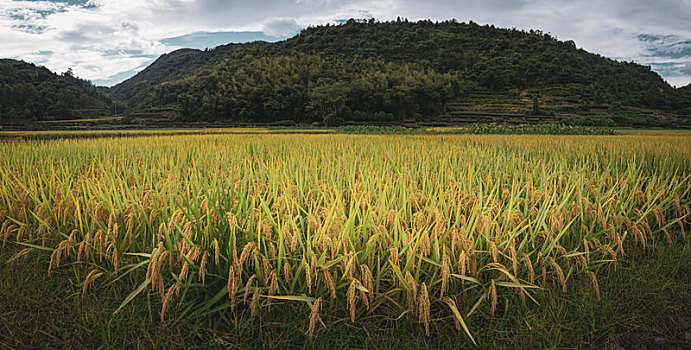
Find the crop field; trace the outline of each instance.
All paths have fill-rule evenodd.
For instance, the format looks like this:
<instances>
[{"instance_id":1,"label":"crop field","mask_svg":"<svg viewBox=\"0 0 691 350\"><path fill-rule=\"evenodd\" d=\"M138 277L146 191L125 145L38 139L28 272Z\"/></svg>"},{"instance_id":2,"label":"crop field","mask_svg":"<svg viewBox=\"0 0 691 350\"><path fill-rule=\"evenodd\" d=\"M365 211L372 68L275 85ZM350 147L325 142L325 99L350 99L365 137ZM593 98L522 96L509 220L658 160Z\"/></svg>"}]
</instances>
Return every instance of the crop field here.
<instances>
[{"instance_id":1,"label":"crop field","mask_svg":"<svg viewBox=\"0 0 691 350\"><path fill-rule=\"evenodd\" d=\"M476 343L476 321L521 305L541 309L535 297L547 289L567 293L574 278L586 278L595 294L590 303L599 303L601 273L616 271L629 249L687 244L691 210L691 138L690 134L589 136L464 135L319 135L243 134L180 135L15 141L0 143L0 248L12 252L11 262L44 261L47 275L62 269L73 269L82 295L98 294L115 285L134 280L134 287L112 312L118 314L143 297L163 323L172 312L191 318L244 314L254 318L273 309L301 313L301 329L308 338L318 338L327 326L325 317L340 317L346 325L365 318L418 323L422 333L433 337L437 323L452 323L468 344Z\"/></svg>"},{"instance_id":2,"label":"crop field","mask_svg":"<svg viewBox=\"0 0 691 350\"><path fill-rule=\"evenodd\" d=\"M332 133L333 130L324 128L316 129L299 129L295 128L287 129L247 128L207 128L167 129L163 128L161 129L124 129L102 130L62 130L40 131L0 131L0 141L7 140L13 141L20 140L37 140L97 138L115 138L134 137L157 136L208 135L243 134L301 134L305 133L310 134L321 134Z\"/></svg>"}]
</instances>

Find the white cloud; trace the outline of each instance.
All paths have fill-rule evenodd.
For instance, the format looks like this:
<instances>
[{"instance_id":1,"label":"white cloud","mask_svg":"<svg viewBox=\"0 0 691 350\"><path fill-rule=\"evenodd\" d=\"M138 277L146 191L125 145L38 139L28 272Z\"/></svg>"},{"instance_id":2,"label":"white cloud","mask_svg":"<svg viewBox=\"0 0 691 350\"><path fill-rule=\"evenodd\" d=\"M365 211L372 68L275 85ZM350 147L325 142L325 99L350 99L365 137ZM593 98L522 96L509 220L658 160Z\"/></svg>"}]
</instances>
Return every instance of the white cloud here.
<instances>
[{"instance_id":1,"label":"white cloud","mask_svg":"<svg viewBox=\"0 0 691 350\"><path fill-rule=\"evenodd\" d=\"M680 70L680 72L684 74L689 75L691 76L691 63L686 63Z\"/></svg>"},{"instance_id":2,"label":"white cloud","mask_svg":"<svg viewBox=\"0 0 691 350\"><path fill-rule=\"evenodd\" d=\"M463 0L289 0L154 0L142 1L120 0L90 0L82 5L71 5L67 2L39 1L5 1L0 1L0 56L23 59L38 63L60 72L72 67L77 75L100 82L111 83L146 65L159 55L178 48L160 43L162 39L203 32L262 31L271 36L289 35L302 28L346 18L374 17L381 20L394 19L399 16L413 20L430 18L434 20L455 19L522 29L538 29L548 32L562 40L574 40L579 47L610 57L653 65L674 60L675 65L659 71L671 82L691 81L691 75L684 65L691 57L669 57L669 53L652 51L650 45L663 45L640 40L640 35L674 36L679 44L691 38L691 27L687 24L691 14L690 0L660 0L653 2L645 0Z\"/></svg>"},{"instance_id":3,"label":"white cloud","mask_svg":"<svg viewBox=\"0 0 691 350\"><path fill-rule=\"evenodd\" d=\"M294 19L286 18L278 18L267 22L263 27L263 32L270 36L284 36L293 34L299 31L301 27Z\"/></svg>"},{"instance_id":4,"label":"white cloud","mask_svg":"<svg viewBox=\"0 0 691 350\"><path fill-rule=\"evenodd\" d=\"M672 76L674 77L669 77L666 79L669 84L673 86L678 88L689 85L691 83L691 79L688 78L690 77L684 77Z\"/></svg>"}]
</instances>

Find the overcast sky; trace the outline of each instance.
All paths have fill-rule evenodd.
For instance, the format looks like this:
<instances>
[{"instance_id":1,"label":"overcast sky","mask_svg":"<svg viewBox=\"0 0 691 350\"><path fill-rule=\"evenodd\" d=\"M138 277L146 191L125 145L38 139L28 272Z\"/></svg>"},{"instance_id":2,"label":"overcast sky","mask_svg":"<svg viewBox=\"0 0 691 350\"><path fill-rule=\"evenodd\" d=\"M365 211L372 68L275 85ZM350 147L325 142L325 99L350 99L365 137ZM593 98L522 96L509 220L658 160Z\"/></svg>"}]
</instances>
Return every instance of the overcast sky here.
<instances>
[{"instance_id":1,"label":"overcast sky","mask_svg":"<svg viewBox=\"0 0 691 350\"><path fill-rule=\"evenodd\" d=\"M135 74L162 54L183 47L206 48L229 42L243 42L255 40L277 41L290 36L310 25L333 23L350 18L394 19L398 16L412 20L423 19L442 20L454 18L463 22L474 21L481 24L494 24L501 27L543 30L562 40L574 40L579 47L612 58L650 65L672 85L681 86L691 83L691 0L367 0L61 0L0 0L0 57L21 59L45 66L56 72L63 72L71 67L77 76L91 80L98 85L113 85Z\"/></svg>"}]
</instances>

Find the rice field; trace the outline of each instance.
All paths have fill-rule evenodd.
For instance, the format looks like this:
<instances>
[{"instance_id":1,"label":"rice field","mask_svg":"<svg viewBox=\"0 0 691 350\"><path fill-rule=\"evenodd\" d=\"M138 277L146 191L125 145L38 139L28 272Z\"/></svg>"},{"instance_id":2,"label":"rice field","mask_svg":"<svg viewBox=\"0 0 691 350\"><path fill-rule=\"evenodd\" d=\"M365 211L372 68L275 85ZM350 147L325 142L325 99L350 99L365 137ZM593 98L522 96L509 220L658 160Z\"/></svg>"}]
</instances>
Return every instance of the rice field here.
<instances>
[{"instance_id":1,"label":"rice field","mask_svg":"<svg viewBox=\"0 0 691 350\"><path fill-rule=\"evenodd\" d=\"M293 128L279 129L257 128L248 128L234 127L232 128L178 128L166 129L168 128L154 129L122 129L100 130L59 130L37 131L0 131L0 141L39 140L61 139L104 138L141 137L150 136L173 136L196 135L257 134L326 134L333 133L334 129L319 128L321 129L303 129Z\"/></svg>"},{"instance_id":2,"label":"rice field","mask_svg":"<svg viewBox=\"0 0 691 350\"><path fill-rule=\"evenodd\" d=\"M287 305L304 312L304 333L318 337L324 315L335 314L354 322L363 317L416 321L429 337L434 322L452 322L473 344L472 320L521 303L540 308L533 295L547 289L568 292L570 281L579 274L589 279L599 300L598 274L614 268L632 246L687 244L691 210L691 138L690 134L595 136L453 135L293 135L251 134L157 135L139 137L39 140L0 143L0 248L15 252L13 263L39 258L49 263L46 273L70 266L81 266L78 286L85 295L134 278L138 285L114 313L128 307L131 301L153 291L151 302L163 320L171 309L184 309L189 317L205 317L222 313L255 315Z\"/></svg>"}]
</instances>

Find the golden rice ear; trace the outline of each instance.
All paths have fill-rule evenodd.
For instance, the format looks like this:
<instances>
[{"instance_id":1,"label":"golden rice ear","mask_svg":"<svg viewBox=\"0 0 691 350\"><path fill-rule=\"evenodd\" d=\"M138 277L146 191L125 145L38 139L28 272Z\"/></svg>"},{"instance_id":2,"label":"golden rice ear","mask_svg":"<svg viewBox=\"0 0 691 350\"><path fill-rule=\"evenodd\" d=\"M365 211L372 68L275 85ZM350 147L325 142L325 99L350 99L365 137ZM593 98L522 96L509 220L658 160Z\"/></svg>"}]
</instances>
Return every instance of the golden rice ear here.
<instances>
[{"instance_id":1,"label":"golden rice ear","mask_svg":"<svg viewBox=\"0 0 691 350\"><path fill-rule=\"evenodd\" d=\"M532 263L530 257L526 254L524 252L522 261L523 260L526 267L528 269L530 281L531 285L535 280L535 274Z\"/></svg>"},{"instance_id":2,"label":"golden rice ear","mask_svg":"<svg viewBox=\"0 0 691 350\"><path fill-rule=\"evenodd\" d=\"M217 266L219 264L220 256L220 249L218 241L215 237L212 242L212 244L214 251L214 261Z\"/></svg>"},{"instance_id":3,"label":"golden rice ear","mask_svg":"<svg viewBox=\"0 0 691 350\"><path fill-rule=\"evenodd\" d=\"M250 305L251 315L254 316L255 316L258 310L259 298L260 295L257 289L255 287L252 299Z\"/></svg>"},{"instance_id":4,"label":"golden rice ear","mask_svg":"<svg viewBox=\"0 0 691 350\"><path fill-rule=\"evenodd\" d=\"M84 284L82 288L82 298L85 296L88 289L93 283L93 282L99 274L99 270L97 269L93 269L87 276L84 281Z\"/></svg>"},{"instance_id":5,"label":"golden rice ear","mask_svg":"<svg viewBox=\"0 0 691 350\"><path fill-rule=\"evenodd\" d=\"M440 298L443 298L449 282L451 276L450 267L451 263L449 257L448 257L445 252L442 258L441 274L442 280L440 294Z\"/></svg>"},{"instance_id":6,"label":"golden rice ear","mask_svg":"<svg viewBox=\"0 0 691 350\"><path fill-rule=\"evenodd\" d=\"M278 278L278 274L276 270L271 271L271 282L269 286L269 295L272 296L276 294L279 290Z\"/></svg>"},{"instance_id":7,"label":"golden rice ear","mask_svg":"<svg viewBox=\"0 0 691 350\"><path fill-rule=\"evenodd\" d=\"M490 241L490 246L489 248L490 254L494 263L498 263L499 259L499 252L497 248L496 243L492 241L491 243Z\"/></svg>"},{"instance_id":8,"label":"golden rice ear","mask_svg":"<svg viewBox=\"0 0 691 350\"><path fill-rule=\"evenodd\" d=\"M172 285L171 285L162 300L162 308L160 314L161 322L165 321L164 320L165 313L167 309L169 304L172 300L173 296L179 294L180 288L180 284L176 283Z\"/></svg>"},{"instance_id":9,"label":"golden rice ear","mask_svg":"<svg viewBox=\"0 0 691 350\"><path fill-rule=\"evenodd\" d=\"M360 266L361 272L361 279L362 279L364 283L364 287L368 290L369 294L369 298L372 299L374 298L374 279L368 266L366 265L362 265Z\"/></svg>"},{"instance_id":10,"label":"golden rice ear","mask_svg":"<svg viewBox=\"0 0 691 350\"><path fill-rule=\"evenodd\" d=\"M323 298L318 298L314 303L311 310L309 321L309 325L307 333L308 337L312 338L313 335L319 318L319 312L321 307L322 299Z\"/></svg>"},{"instance_id":11,"label":"golden rice ear","mask_svg":"<svg viewBox=\"0 0 691 350\"><path fill-rule=\"evenodd\" d=\"M326 288L331 292L331 295L332 299L336 299L337 296L336 291L336 287L332 276L328 270L324 269L321 274Z\"/></svg>"},{"instance_id":12,"label":"golden rice ear","mask_svg":"<svg viewBox=\"0 0 691 350\"><path fill-rule=\"evenodd\" d=\"M306 266L305 271L305 278L308 291L308 295L312 293L312 274L311 270L309 266Z\"/></svg>"},{"instance_id":13,"label":"golden rice ear","mask_svg":"<svg viewBox=\"0 0 691 350\"><path fill-rule=\"evenodd\" d=\"M517 254L514 241L512 242L509 248L510 257L511 259L513 272L514 276L517 276L517 272L519 263L517 258Z\"/></svg>"},{"instance_id":14,"label":"golden rice ear","mask_svg":"<svg viewBox=\"0 0 691 350\"><path fill-rule=\"evenodd\" d=\"M202 258L200 264L199 263L198 277L202 282L203 285L205 281L206 271L206 266L208 255L207 251L202 253Z\"/></svg>"},{"instance_id":15,"label":"golden rice ear","mask_svg":"<svg viewBox=\"0 0 691 350\"><path fill-rule=\"evenodd\" d=\"M283 264L283 276L286 285L290 285L291 283L292 276L291 275L291 266L289 262L290 261L284 261Z\"/></svg>"},{"instance_id":16,"label":"golden rice ear","mask_svg":"<svg viewBox=\"0 0 691 350\"><path fill-rule=\"evenodd\" d=\"M227 283L227 287L230 303L231 301L231 311L234 311L236 303L236 297L240 282L240 275L243 271L236 271L235 266L231 264L229 268L228 279Z\"/></svg>"},{"instance_id":17,"label":"golden rice ear","mask_svg":"<svg viewBox=\"0 0 691 350\"><path fill-rule=\"evenodd\" d=\"M349 307L351 322L352 323L354 323L355 317L356 306L355 302L356 290L357 283L356 285L356 280L353 279L350 284L347 291L346 296Z\"/></svg>"},{"instance_id":18,"label":"golden rice ear","mask_svg":"<svg viewBox=\"0 0 691 350\"><path fill-rule=\"evenodd\" d=\"M430 331L429 327L431 319L430 316L431 310L431 304L429 298L429 296L425 282L422 282L420 288L420 294L418 300L418 316L419 322L424 324L426 336L430 337Z\"/></svg>"},{"instance_id":19,"label":"golden rice ear","mask_svg":"<svg viewBox=\"0 0 691 350\"><path fill-rule=\"evenodd\" d=\"M10 236L11 230L12 225L11 225L9 220L6 220L0 227L0 238L2 241L2 247L5 248L7 241L8 237Z\"/></svg>"},{"instance_id":20,"label":"golden rice ear","mask_svg":"<svg viewBox=\"0 0 691 350\"><path fill-rule=\"evenodd\" d=\"M578 255L576 255L575 258L577 261L578 265L580 265L583 270L586 270L588 267L588 263L584 255L580 254Z\"/></svg>"},{"instance_id":21,"label":"golden rice ear","mask_svg":"<svg viewBox=\"0 0 691 350\"><path fill-rule=\"evenodd\" d=\"M8 265L9 264L17 262L21 260L26 261L29 255L34 249L35 248L29 247L23 249L7 261Z\"/></svg>"},{"instance_id":22,"label":"golden rice ear","mask_svg":"<svg viewBox=\"0 0 691 350\"><path fill-rule=\"evenodd\" d=\"M566 282L565 281L565 277L562 269L561 268L551 256L547 260L548 262L551 266L557 277L557 279L562 288L562 292L567 292Z\"/></svg>"},{"instance_id":23,"label":"golden rice ear","mask_svg":"<svg viewBox=\"0 0 691 350\"><path fill-rule=\"evenodd\" d=\"M595 289L597 300L600 301L601 299L600 289L599 286L598 281L594 272L590 271L586 271L586 273L589 277L591 280L593 287L594 291Z\"/></svg>"}]
</instances>

